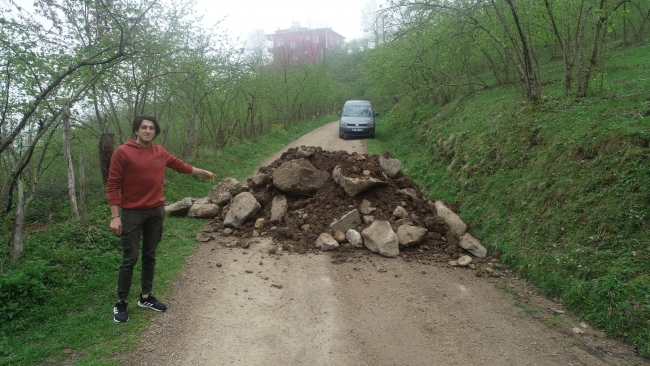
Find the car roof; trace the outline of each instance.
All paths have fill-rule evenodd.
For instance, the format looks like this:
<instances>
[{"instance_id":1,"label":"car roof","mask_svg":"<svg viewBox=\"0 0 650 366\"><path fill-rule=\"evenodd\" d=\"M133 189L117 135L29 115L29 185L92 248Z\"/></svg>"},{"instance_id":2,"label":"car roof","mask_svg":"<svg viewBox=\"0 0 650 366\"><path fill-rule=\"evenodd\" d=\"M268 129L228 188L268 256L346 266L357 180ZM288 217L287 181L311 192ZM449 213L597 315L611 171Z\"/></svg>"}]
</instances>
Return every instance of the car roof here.
<instances>
[{"instance_id":1,"label":"car roof","mask_svg":"<svg viewBox=\"0 0 650 366\"><path fill-rule=\"evenodd\" d=\"M345 105L368 105L368 107L371 103L369 101L363 100L349 100L345 102Z\"/></svg>"}]
</instances>

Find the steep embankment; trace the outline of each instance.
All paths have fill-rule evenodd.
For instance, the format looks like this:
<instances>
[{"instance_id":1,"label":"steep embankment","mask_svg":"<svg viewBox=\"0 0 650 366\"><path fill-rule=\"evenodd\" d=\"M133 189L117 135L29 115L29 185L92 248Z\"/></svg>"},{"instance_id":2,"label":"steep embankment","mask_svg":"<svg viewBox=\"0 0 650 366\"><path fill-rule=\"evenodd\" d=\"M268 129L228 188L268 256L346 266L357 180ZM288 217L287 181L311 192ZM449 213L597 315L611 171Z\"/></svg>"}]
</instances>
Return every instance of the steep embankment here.
<instances>
[{"instance_id":1,"label":"steep embankment","mask_svg":"<svg viewBox=\"0 0 650 366\"><path fill-rule=\"evenodd\" d=\"M393 113L378 123L377 140L367 143L371 154L389 150L404 163L406 173L432 197L440 197L450 202L457 202L462 218L472 224L472 231L493 251L500 251L502 260L530 279L551 296L562 299L566 305L608 332L634 343L641 354L650 356L650 227L647 222L650 211L650 73L649 46L620 50L607 64L603 74L608 80L591 93L591 97L577 100L564 97L559 76L548 79L544 88L544 101L540 106L523 103L515 87L494 88L444 106L418 106L412 116Z\"/></svg>"}]
</instances>

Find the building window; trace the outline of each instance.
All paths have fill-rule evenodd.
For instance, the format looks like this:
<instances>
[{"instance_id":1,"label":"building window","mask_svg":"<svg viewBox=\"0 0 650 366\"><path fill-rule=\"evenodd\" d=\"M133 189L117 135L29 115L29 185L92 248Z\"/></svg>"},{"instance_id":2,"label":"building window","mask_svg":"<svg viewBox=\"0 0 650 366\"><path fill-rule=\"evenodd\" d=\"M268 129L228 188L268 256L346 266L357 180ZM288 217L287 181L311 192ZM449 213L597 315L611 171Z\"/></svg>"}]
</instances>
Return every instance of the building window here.
<instances>
[{"instance_id":1,"label":"building window","mask_svg":"<svg viewBox=\"0 0 650 366\"><path fill-rule=\"evenodd\" d=\"M292 58L297 61L299 59L296 57Z\"/></svg>"},{"instance_id":2,"label":"building window","mask_svg":"<svg viewBox=\"0 0 650 366\"><path fill-rule=\"evenodd\" d=\"M319 43L319 36L315 36L314 39L314 43Z\"/></svg>"},{"instance_id":3,"label":"building window","mask_svg":"<svg viewBox=\"0 0 650 366\"><path fill-rule=\"evenodd\" d=\"M308 54L308 51L303 52L306 54Z\"/></svg>"},{"instance_id":4,"label":"building window","mask_svg":"<svg viewBox=\"0 0 650 366\"><path fill-rule=\"evenodd\" d=\"M301 38L298 40L303 41L303 37L299 37Z\"/></svg>"},{"instance_id":5,"label":"building window","mask_svg":"<svg viewBox=\"0 0 650 366\"><path fill-rule=\"evenodd\" d=\"M278 39L277 42L277 46L280 47L284 46L284 40L282 39Z\"/></svg>"},{"instance_id":6,"label":"building window","mask_svg":"<svg viewBox=\"0 0 650 366\"><path fill-rule=\"evenodd\" d=\"M336 43L339 44L340 44L341 40L339 39L338 38Z\"/></svg>"},{"instance_id":7,"label":"building window","mask_svg":"<svg viewBox=\"0 0 650 366\"><path fill-rule=\"evenodd\" d=\"M307 36L306 39L308 42L310 40L310 36Z\"/></svg>"},{"instance_id":8,"label":"building window","mask_svg":"<svg viewBox=\"0 0 650 366\"><path fill-rule=\"evenodd\" d=\"M295 49L295 42L291 42L290 47L291 49Z\"/></svg>"},{"instance_id":9,"label":"building window","mask_svg":"<svg viewBox=\"0 0 650 366\"><path fill-rule=\"evenodd\" d=\"M333 44L334 44L334 38L332 37L330 37L330 43Z\"/></svg>"}]
</instances>

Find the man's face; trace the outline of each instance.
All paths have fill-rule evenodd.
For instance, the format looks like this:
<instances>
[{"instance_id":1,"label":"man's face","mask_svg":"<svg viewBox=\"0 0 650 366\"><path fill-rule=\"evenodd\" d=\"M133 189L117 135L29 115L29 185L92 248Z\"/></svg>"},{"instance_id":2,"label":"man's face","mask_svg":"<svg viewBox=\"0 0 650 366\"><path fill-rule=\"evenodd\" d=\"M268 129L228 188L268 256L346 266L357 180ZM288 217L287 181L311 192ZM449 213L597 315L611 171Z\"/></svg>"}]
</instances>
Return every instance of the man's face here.
<instances>
[{"instance_id":1,"label":"man's face","mask_svg":"<svg viewBox=\"0 0 650 366\"><path fill-rule=\"evenodd\" d=\"M137 138L136 141L141 143L148 144L152 142L156 135L155 127L153 122L148 120L143 120L139 128L135 133Z\"/></svg>"}]
</instances>

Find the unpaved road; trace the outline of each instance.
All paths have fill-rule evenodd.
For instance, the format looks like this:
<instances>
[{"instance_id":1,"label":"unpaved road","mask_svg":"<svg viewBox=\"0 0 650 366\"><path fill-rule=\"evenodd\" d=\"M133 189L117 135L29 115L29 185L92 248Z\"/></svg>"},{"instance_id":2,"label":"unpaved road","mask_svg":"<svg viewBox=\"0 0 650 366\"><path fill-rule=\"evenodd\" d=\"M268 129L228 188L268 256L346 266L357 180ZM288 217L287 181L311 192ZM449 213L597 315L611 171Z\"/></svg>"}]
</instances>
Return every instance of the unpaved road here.
<instances>
[{"instance_id":1,"label":"unpaved road","mask_svg":"<svg viewBox=\"0 0 650 366\"><path fill-rule=\"evenodd\" d=\"M570 315L560 304L540 296L525 281L514 278L506 270L501 278L476 277L471 269L449 268L440 264L427 265L399 258L386 258L376 255L361 255L355 260L332 265L329 254L269 253L269 249L278 247L270 238L251 238L245 250L232 236L198 244L177 282L175 292L166 301L170 309L153 318L151 329L144 334L137 351L119 357L122 365L476 365L650 365L647 361L637 357L632 349L594 330ZM365 152L365 142L361 140L342 140L338 138L336 123L331 123L299 139L289 146L319 146L325 149ZM130 311L133 318L142 310L136 307ZM584 333L574 333L573 327Z\"/></svg>"}]
</instances>

